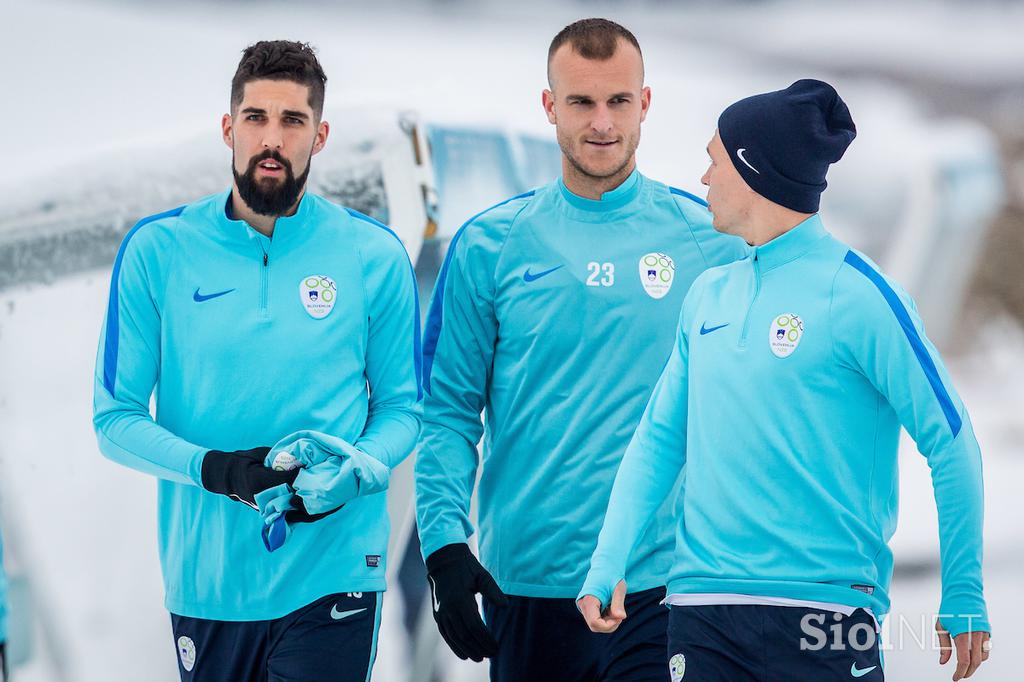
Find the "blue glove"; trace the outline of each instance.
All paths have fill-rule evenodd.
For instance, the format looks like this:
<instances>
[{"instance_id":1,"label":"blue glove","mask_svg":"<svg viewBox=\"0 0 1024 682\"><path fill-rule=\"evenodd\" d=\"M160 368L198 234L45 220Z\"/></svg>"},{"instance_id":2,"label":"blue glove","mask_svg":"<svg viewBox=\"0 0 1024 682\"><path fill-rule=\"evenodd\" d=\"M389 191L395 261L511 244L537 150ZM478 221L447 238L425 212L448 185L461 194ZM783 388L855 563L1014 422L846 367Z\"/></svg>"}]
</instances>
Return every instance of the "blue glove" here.
<instances>
[{"instance_id":1,"label":"blue glove","mask_svg":"<svg viewBox=\"0 0 1024 682\"><path fill-rule=\"evenodd\" d=\"M278 442L266 455L265 465L273 470L286 472L299 469L294 482L263 491L255 499L264 519L263 540L269 552L281 547L289 537L292 523L315 521L337 511L347 502L359 496L375 494L387 489L390 473L389 468L342 439L313 431L299 431Z\"/></svg>"}]
</instances>

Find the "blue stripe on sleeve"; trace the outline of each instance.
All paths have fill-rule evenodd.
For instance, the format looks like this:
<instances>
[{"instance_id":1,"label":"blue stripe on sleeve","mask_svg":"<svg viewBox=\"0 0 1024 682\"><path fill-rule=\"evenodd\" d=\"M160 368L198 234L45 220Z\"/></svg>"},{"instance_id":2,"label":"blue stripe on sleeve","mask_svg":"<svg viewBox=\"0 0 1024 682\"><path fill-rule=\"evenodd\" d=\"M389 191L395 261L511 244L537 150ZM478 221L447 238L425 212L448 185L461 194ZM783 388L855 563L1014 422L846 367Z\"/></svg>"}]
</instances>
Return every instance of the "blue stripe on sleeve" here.
<instances>
[{"instance_id":1,"label":"blue stripe on sleeve","mask_svg":"<svg viewBox=\"0 0 1024 682\"><path fill-rule=\"evenodd\" d=\"M687 198L706 208L708 207L707 201L689 192L673 187L669 186L670 193Z\"/></svg>"},{"instance_id":2,"label":"blue stripe on sleeve","mask_svg":"<svg viewBox=\"0 0 1024 682\"><path fill-rule=\"evenodd\" d=\"M518 199L534 196L535 190L531 190L500 202L478 213L465 222L456 233L449 244L447 253L437 278L435 292L425 325L423 353L423 375L424 383L427 393L431 392L430 380L434 358L443 322L443 300L451 258L454 254L456 245L464 231L473 221L490 211Z\"/></svg>"},{"instance_id":3,"label":"blue stripe on sleeve","mask_svg":"<svg viewBox=\"0 0 1024 682\"><path fill-rule=\"evenodd\" d=\"M420 317L420 306L415 272L410 259L410 268L414 298L413 338L414 368L417 390L417 400L421 400L423 396L421 346ZM375 219L351 208L344 207L345 211L354 218L367 222L384 230L396 238L405 250L404 244L399 236L386 225Z\"/></svg>"},{"instance_id":4,"label":"blue stripe on sleeve","mask_svg":"<svg viewBox=\"0 0 1024 682\"><path fill-rule=\"evenodd\" d=\"M846 255L845 262L863 274L878 288L899 322L920 364L948 422L954 438L957 436L962 426L962 420L938 373L936 366L901 300L881 275L851 250Z\"/></svg>"},{"instance_id":5,"label":"blue stripe on sleeve","mask_svg":"<svg viewBox=\"0 0 1024 682\"><path fill-rule=\"evenodd\" d=\"M125 251L130 240L140 228L147 224L164 218L175 217L181 214L186 206L181 206L170 210L143 218L128 232L122 241L116 256L112 272L108 303L103 364L103 377L105 389L114 397L119 345L119 275Z\"/></svg>"}]
</instances>

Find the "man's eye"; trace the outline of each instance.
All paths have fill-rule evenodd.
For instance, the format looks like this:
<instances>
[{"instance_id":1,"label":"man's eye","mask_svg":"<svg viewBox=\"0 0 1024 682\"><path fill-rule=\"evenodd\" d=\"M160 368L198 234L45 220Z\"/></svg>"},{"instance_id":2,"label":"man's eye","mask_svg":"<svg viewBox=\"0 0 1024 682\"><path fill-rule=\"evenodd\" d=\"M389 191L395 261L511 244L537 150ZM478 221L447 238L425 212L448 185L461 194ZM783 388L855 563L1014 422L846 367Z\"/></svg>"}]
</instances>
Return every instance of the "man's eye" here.
<instances>
[{"instance_id":1,"label":"man's eye","mask_svg":"<svg viewBox=\"0 0 1024 682\"><path fill-rule=\"evenodd\" d=\"M246 120L255 121L260 120L262 119L262 115L258 114L251 114L246 117Z\"/></svg>"},{"instance_id":2,"label":"man's eye","mask_svg":"<svg viewBox=\"0 0 1024 682\"><path fill-rule=\"evenodd\" d=\"M295 117L286 117L286 121L291 124L297 124L301 125L303 122L303 120L299 118Z\"/></svg>"}]
</instances>

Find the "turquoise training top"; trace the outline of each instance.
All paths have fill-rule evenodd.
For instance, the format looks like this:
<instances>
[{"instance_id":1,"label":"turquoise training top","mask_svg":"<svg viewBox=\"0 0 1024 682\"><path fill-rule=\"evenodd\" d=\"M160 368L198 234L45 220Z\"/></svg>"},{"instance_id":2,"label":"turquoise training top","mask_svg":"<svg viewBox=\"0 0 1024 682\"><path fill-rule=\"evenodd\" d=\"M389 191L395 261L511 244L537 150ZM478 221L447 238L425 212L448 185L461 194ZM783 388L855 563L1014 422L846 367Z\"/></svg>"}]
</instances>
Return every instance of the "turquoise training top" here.
<instances>
[{"instance_id":1,"label":"turquoise training top","mask_svg":"<svg viewBox=\"0 0 1024 682\"><path fill-rule=\"evenodd\" d=\"M827 234L816 214L787 233L753 250L750 258L705 272L694 284L685 300L674 351L623 459L582 596L589 593L607 603L617 581L628 574L627 563L655 510L663 503L681 469L684 481L676 499L676 559L667 575L669 593L732 593L811 600L871 608L881 618L888 610L893 557L887 544L897 526L897 450L900 425L906 427L930 465L939 517L942 584L941 621L953 633L990 630L982 590L983 464L969 418L934 347L928 340L911 298L865 257Z\"/></svg>"},{"instance_id":2,"label":"turquoise training top","mask_svg":"<svg viewBox=\"0 0 1024 682\"><path fill-rule=\"evenodd\" d=\"M242 504L201 489L201 462L209 448L228 451L272 445L291 433L308 429L340 437L391 468L412 451L420 430L419 319L414 274L398 236L376 221L306 192L294 216L278 218L272 240L226 214L229 191L141 221L125 236L114 264L106 319L99 346L94 389L94 423L101 451L112 460L160 478L158 490L159 545L168 609L175 614L214 620L261 620L279 617L333 592L384 590L388 526L384 493L359 498L325 520L297 526L286 546L271 554L262 545L260 513ZM148 411L155 388L156 418Z\"/></svg>"},{"instance_id":3,"label":"turquoise training top","mask_svg":"<svg viewBox=\"0 0 1024 682\"><path fill-rule=\"evenodd\" d=\"M743 241L714 232L704 202L634 172L624 183L595 202L572 194L560 180L502 203L470 219L454 237L435 288L424 339L424 429L416 465L417 516L424 557L447 544L465 542L473 532L469 514L479 461L477 445L483 435L483 464L479 482L480 559L506 593L523 596L572 598L582 584L588 559L595 546L618 463L671 349L680 305L692 281L709 266L728 262L746 253ZM672 526L668 508L646 534L628 569L635 591L661 586L671 558Z\"/></svg>"}]
</instances>

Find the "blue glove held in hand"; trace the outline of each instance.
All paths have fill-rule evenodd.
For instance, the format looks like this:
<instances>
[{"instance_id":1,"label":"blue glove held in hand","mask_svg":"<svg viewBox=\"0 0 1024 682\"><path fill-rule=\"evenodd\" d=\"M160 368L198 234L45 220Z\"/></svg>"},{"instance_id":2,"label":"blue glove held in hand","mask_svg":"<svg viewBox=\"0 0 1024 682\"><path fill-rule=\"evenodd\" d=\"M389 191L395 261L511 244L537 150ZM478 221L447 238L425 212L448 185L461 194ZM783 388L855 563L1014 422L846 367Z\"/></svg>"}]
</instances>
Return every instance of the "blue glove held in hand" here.
<instances>
[{"instance_id":1,"label":"blue glove held in hand","mask_svg":"<svg viewBox=\"0 0 1024 682\"><path fill-rule=\"evenodd\" d=\"M347 502L357 497L386 491L391 471L385 465L359 450L343 439L313 431L299 431L278 442L266 455L265 466L278 471L299 471L292 483L263 491L256 500L264 519L263 539L268 551L275 551L290 537L291 524L314 521L336 512Z\"/></svg>"}]
</instances>

